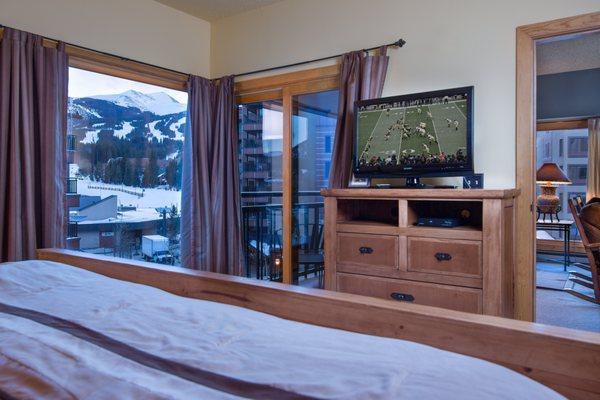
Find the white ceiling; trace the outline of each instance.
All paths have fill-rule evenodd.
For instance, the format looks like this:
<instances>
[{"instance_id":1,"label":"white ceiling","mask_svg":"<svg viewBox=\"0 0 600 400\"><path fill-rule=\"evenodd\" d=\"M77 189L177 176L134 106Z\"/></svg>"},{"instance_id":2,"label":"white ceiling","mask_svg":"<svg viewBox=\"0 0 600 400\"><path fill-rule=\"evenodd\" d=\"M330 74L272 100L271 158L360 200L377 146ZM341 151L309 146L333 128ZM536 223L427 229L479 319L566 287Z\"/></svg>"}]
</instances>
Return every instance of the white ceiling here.
<instances>
[{"instance_id":1,"label":"white ceiling","mask_svg":"<svg viewBox=\"0 0 600 400\"><path fill-rule=\"evenodd\" d=\"M155 0L163 4L208 21L214 21L226 17L262 7L278 2L283 0Z\"/></svg>"}]
</instances>

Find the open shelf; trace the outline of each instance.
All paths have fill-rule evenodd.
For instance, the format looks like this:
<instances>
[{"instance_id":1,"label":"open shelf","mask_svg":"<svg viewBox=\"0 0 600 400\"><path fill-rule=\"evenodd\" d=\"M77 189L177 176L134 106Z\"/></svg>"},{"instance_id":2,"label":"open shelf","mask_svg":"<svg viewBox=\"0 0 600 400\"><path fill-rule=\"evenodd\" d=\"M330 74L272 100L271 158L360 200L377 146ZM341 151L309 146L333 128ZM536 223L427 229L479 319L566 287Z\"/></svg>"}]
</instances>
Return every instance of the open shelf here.
<instances>
[{"instance_id":1,"label":"open shelf","mask_svg":"<svg viewBox=\"0 0 600 400\"><path fill-rule=\"evenodd\" d=\"M481 201L454 201L432 200L408 200L407 205L407 226L416 229L433 229L456 230L481 232L482 228L482 213L483 205ZM430 218L458 218L460 222L460 226L451 228L416 226L419 217Z\"/></svg>"},{"instance_id":2,"label":"open shelf","mask_svg":"<svg viewBox=\"0 0 600 400\"><path fill-rule=\"evenodd\" d=\"M340 199L338 202L338 223L367 225L378 226L398 227L399 215L398 200L368 199Z\"/></svg>"}]
</instances>

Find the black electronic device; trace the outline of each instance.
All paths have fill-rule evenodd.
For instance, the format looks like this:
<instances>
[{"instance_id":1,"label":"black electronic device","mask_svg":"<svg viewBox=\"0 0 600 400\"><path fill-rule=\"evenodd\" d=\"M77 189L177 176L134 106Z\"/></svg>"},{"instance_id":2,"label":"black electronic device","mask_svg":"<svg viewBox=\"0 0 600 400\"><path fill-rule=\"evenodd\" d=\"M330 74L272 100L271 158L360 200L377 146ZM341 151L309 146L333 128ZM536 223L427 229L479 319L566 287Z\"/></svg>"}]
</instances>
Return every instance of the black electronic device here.
<instances>
[{"instance_id":1,"label":"black electronic device","mask_svg":"<svg viewBox=\"0 0 600 400\"><path fill-rule=\"evenodd\" d=\"M463 177L463 188L466 189L483 189L484 185L484 175L482 174L473 174L471 175L467 175Z\"/></svg>"},{"instance_id":2,"label":"black electronic device","mask_svg":"<svg viewBox=\"0 0 600 400\"><path fill-rule=\"evenodd\" d=\"M439 227L453 228L461 225L461 222L459 218L438 218L418 217L416 225L420 226Z\"/></svg>"}]
</instances>

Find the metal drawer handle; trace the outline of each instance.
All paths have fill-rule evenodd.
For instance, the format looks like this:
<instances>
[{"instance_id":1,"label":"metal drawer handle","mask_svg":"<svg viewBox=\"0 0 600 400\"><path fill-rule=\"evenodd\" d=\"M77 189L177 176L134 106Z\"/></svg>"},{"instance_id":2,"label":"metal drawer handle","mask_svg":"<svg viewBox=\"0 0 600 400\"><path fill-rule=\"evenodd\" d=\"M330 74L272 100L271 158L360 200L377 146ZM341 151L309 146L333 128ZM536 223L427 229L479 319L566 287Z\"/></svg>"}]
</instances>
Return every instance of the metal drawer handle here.
<instances>
[{"instance_id":1,"label":"metal drawer handle","mask_svg":"<svg viewBox=\"0 0 600 400\"><path fill-rule=\"evenodd\" d=\"M360 247L359 250L360 253L363 254L369 254L373 253L373 249L370 247Z\"/></svg>"},{"instance_id":2,"label":"metal drawer handle","mask_svg":"<svg viewBox=\"0 0 600 400\"><path fill-rule=\"evenodd\" d=\"M395 300L402 301L406 301L411 302L415 299L413 295L409 294L402 293L398 292L393 292L392 294L391 292L391 297Z\"/></svg>"},{"instance_id":3,"label":"metal drawer handle","mask_svg":"<svg viewBox=\"0 0 600 400\"><path fill-rule=\"evenodd\" d=\"M435 254L435 258L439 261L450 261L452 258L451 254L438 252L438 253Z\"/></svg>"}]
</instances>

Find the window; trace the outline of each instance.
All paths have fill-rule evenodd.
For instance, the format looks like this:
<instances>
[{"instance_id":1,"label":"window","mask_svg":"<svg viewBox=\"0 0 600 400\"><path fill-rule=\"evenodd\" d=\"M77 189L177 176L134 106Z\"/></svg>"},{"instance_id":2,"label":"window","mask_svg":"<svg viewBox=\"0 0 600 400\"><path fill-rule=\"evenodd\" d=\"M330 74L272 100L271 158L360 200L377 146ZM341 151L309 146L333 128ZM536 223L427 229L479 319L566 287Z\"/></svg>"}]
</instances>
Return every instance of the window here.
<instances>
[{"instance_id":1,"label":"window","mask_svg":"<svg viewBox=\"0 0 600 400\"><path fill-rule=\"evenodd\" d=\"M68 201L69 209L69 236L67 240L69 248L95 253L174 264L179 264L179 233L181 173L181 158L186 120L187 93L70 67L69 76L68 136L67 142L69 185Z\"/></svg>"},{"instance_id":2,"label":"window","mask_svg":"<svg viewBox=\"0 0 600 400\"><path fill-rule=\"evenodd\" d=\"M568 141L568 156L576 158L587 158L588 150L588 140L587 136L583 137L570 137Z\"/></svg>"},{"instance_id":3,"label":"window","mask_svg":"<svg viewBox=\"0 0 600 400\"><path fill-rule=\"evenodd\" d=\"M573 185L585 185L587 177L587 165L569 165L568 167L567 174L571 181Z\"/></svg>"},{"instance_id":4,"label":"window","mask_svg":"<svg viewBox=\"0 0 600 400\"><path fill-rule=\"evenodd\" d=\"M329 178L330 169L331 161L329 160L325 160L324 163L324 169L323 178L324 180L328 180Z\"/></svg>"},{"instance_id":5,"label":"window","mask_svg":"<svg viewBox=\"0 0 600 400\"><path fill-rule=\"evenodd\" d=\"M324 138L325 142L324 149L325 153L332 153L332 136L329 135Z\"/></svg>"},{"instance_id":6,"label":"window","mask_svg":"<svg viewBox=\"0 0 600 400\"><path fill-rule=\"evenodd\" d=\"M563 157L564 153L564 139L560 138L562 139L559 139L559 157Z\"/></svg>"},{"instance_id":7,"label":"window","mask_svg":"<svg viewBox=\"0 0 600 400\"><path fill-rule=\"evenodd\" d=\"M339 66L330 66L272 77L237 82L240 184L242 195L242 222L246 275L254 278L321 287L323 281L323 199L320 195L320 188L327 187L337 118Z\"/></svg>"},{"instance_id":8,"label":"window","mask_svg":"<svg viewBox=\"0 0 600 400\"><path fill-rule=\"evenodd\" d=\"M572 129L542 130L537 132L536 144L537 154L537 169L545 162L553 162L560 166L572 183L569 185L559 185L557 189L557 194L560 198L561 210L559 213L559 218L565 220L572 220L569 209L568 200L580 194L584 199L587 185L587 159L588 133L587 129L577 128ZM574 225L570 236L574 241L579 239L577 231ZM548 231L548 234L556 239L560 239L559 233L554 231ZM540 195L540 189L538 184L537 189L537 194ZM550 148L548 152L547 148L548 144ZM546 156L549 152L550 156Z\"/></svg>"}]
</instances>

